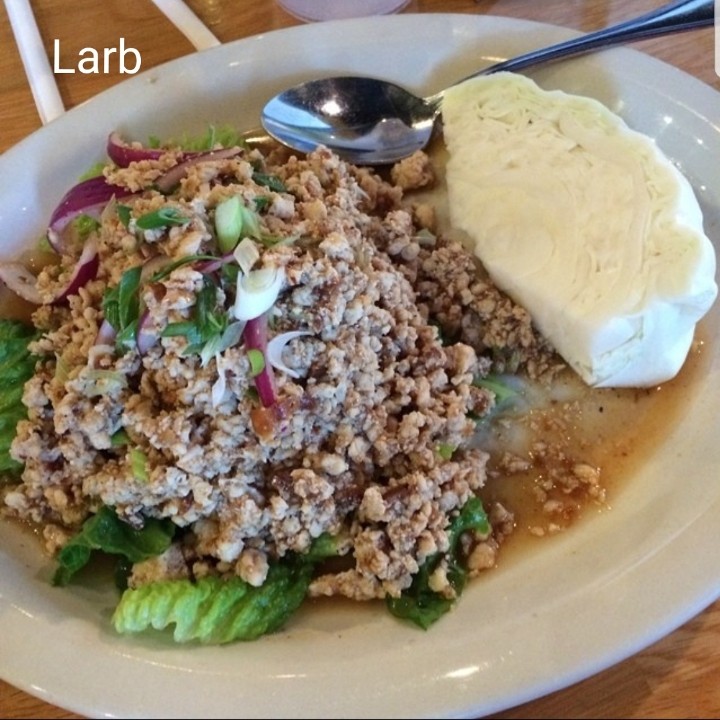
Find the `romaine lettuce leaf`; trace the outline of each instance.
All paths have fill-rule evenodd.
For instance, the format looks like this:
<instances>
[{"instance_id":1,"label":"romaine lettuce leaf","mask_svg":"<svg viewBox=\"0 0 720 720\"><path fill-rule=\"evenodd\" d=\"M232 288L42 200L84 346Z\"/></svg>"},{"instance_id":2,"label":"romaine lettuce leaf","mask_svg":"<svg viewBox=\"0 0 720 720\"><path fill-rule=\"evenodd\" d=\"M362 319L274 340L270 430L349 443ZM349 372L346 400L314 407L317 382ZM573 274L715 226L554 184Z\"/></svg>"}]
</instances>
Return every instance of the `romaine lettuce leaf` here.
<instances>
[{"instance_id":1,"label":"romaine lettuce leaf","mask_svg":"<svg viewBox=\"0 0 720 720\"><path fill-rule=\"evenodd\" d=\"M53 577L53 584L63 586L68 584L75 573L88 563L94 550L120 556L133 563L142 561L161 554L168 548L174 535L175 525L169 520L146 519L143 529L136 529L120 519L111 507L103 506L98 512L87 519L80 530L58 553L58 566Z\"/></svg>"},{"instance_id":2,"label":"romaine lettuce leaf","mask_svg":"<svg viewBox=\"0 0 720 720\"><path fill-rule=\"evenodd\" d=\"M230 125L209 125L204 134L196 135L185 134L181 137L162 142L158 137L150 137L148 143L148 147L167 147L178 146L187 151L210 151L217 145L224 147L243 146L244 142L242 135L237 129Z\"/></svg>"},{"instance_id":3,"label":"romaine lettuce leaf","mask_svg":"<svg viewBox=\"0 0 720 720\"><path fill-rule=\"evenodd\" d=\"M134 589L125 590L113 616L113 623L118 633L139 633L151 628L162 630L174 625L173 635L176 642L198 641L204 644L222 644L235 641L248 641L279 629L301 605L306 595L316 565L326 559L338 555L338 537L324 534L314 540L308 552L302 555L287 556L270 566L266 580L261 587L255 587L237 577L226 579L210 576L194 581L187 579L152 582Z\"/></svg>"},{"instance_id":4,"label":"romaine lettuce leaf","mask_svg":"<svg viewBox=\"0 0 720 720\"><path fill-rule=\"evenodd\" d=\"M15 436L18 421L27 417L27 410L21 401L25 383L34 373L36 358L28 351L28 344L37 337L37 332L32 326L16 320L0 320L0 483L3 476L8 477L18 476L23 466L10 456L10 446Z\"/></svg>"},{"instance_id":5,"label":"romaine lettuce leaf","mask_svg":"<svg viewBox=\"0 0 720 720\"><path fill-rule=\"evenodd\" d=\"M479 498L473 497L465 504L456 518L452 521L449 532L449 548L447 553L437 553L427 559L414 578L410 587L397 598L387 598L386 603L390 612L397 617L410 621L426 630L443 615L449 611L463 591L467 580L467 572L461 562L458 551L458 544L463 533L470 530L478 530L483 533L489 532L490 528L486 514ZM456 598L447 598L431 589L429 583L429 578L443 558L447 559L447 577L455 592Z\"/></svg>"},{"instance_id":6,"label":"romaine lettuce leaf","mask_svg":"<svg viewBox=\"0 0 720 720\"><path fill-rule=\"evenodd\" d=\"M304 601L312 575L312 564L299 562L286 562L271 566L265 583L257 588L236 577L227 580L208 576L194 582L186 579L153 582L124 592L113 616L114 627L118 633L137 633L153 628L161 630L174 625L173 636L176 642L198 641L204 644L222 644L235 641L248 641L279 629Z\"/></svg>"}]
</instances>

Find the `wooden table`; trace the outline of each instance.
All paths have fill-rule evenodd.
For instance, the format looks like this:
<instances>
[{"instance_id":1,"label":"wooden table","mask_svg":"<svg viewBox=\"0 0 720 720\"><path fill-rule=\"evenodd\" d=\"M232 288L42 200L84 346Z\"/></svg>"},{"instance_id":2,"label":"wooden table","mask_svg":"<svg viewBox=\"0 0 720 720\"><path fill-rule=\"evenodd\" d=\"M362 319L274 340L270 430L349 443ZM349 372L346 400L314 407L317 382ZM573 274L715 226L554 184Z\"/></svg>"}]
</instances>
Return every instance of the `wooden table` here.
<instances>
[{"instance_id":1,"label":"wooden table","mask_svg":"<svg viewBox=\"0 0 720 720\"><path fill-rule=\"evenodd\" d=\"M696 618L639 654L579 684L500 714L496 718L649 718L720 717L720 602L716 602ZM32 4L48 54L52 58L53 40L57 38L68 57L75 57L86 46L98 48L117 46L120 37L141 52L143 70L194 51L192 46L148 0L32 0ZM635 16L664 4L658 0L412 0L404 12L453 12L484 13L546 22L587 32ZM41 126L3 6L0 10L0 153ZM271 0L189 0L188 4L222 42L297 24L296 20L275 6ZM714 70L714 36L711 27L669 37L635 43L634 47L674 65L720 91L720 80ZM79 716L48 704L0 680L0 718L74 718ZM115 71L105 75L60 74L57 78L64 104L69 109L125 78Z\"/></svg>"}]
</instances>

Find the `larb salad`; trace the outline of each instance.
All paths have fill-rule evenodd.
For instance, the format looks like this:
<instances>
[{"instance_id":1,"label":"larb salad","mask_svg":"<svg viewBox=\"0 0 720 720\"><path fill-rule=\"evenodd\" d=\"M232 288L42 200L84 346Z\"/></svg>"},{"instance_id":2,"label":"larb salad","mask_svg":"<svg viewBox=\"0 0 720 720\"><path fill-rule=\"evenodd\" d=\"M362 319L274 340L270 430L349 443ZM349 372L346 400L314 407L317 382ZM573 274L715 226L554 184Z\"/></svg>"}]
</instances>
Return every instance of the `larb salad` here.
<instances>
[{"instance_id":1,"label":"larb salad","mask_svg":"<svg viewBox=\"0 0 720 720\"><path fill-rule=\"evenodd\" d=\"M324 595L383 602L392 613L426 629L454 605L469 578L494 565L501 541L513 529L512 513L498 502L485 507L479 495L487 477L487 453L474 442L476 426L488 419L507 386L496 379L509 372L536 378L555 373L562 363L533 328L529 315L485 280L462 244L438 231L433 206L414 195L436 182L430 157L420 151L383 175L347 164L324 148L299 158L280 148L252 148L236 137L212 132L201 145L126 142L116 131L109 135L106 161L69 190L50 218L46 241L54 257L36 276L20 263L0 263L0 278L34 308L28 322L0 321L0 468L4 473L2 500L5 516L37 525L55 565L51 581L61 587L81 581L100 554L115 558L119 601L112 622L120 633L171 628L176 640L216 643L253 639L282 627L302 603Z\"/></svg>"}]
</instances>

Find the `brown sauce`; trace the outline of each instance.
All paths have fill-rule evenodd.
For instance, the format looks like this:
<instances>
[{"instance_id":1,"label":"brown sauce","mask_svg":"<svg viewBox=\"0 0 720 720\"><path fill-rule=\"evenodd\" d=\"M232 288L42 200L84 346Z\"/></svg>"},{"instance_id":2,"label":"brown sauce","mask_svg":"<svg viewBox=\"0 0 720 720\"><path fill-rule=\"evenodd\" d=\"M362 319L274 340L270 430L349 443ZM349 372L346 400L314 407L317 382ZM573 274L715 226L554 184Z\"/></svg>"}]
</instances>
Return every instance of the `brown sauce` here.
<instances>
[{"instance_id":1,"label":"brown sauce","mask_svg":"<svg viewBox=\"0 0 720 720\"><path fill-rule=\"evenodd\" d=\"M526 413L504 422L502 418L480 433L479 444L490 452L489 478L481 493L486 509L497 501L513 512L515 529L503 544L500 563L505 564L509 556L542 544L542 540L567 530L579 522L600 513L611 511L613 506L622 501L622 492L638 470L666 440L673 427L692 407L692 400L709 363L713 350L705 324L700 323L697 338L682 369L673 380L652 388L591 389L571 372L562 382L562 400L537 391ZM549 474L576 462L587 464L598 471L600 492L596 495L586 492L584 486L568 493L562 485L547 492ZM510 473L502 466L501 455L509 449L528 462L529 467ZM550 454L549 460L533 461L533 444L538 442L556 446L559 452ZM548 498L563 504L562 512L546 512L545 505Z\"/></svg>"}]
</instances>

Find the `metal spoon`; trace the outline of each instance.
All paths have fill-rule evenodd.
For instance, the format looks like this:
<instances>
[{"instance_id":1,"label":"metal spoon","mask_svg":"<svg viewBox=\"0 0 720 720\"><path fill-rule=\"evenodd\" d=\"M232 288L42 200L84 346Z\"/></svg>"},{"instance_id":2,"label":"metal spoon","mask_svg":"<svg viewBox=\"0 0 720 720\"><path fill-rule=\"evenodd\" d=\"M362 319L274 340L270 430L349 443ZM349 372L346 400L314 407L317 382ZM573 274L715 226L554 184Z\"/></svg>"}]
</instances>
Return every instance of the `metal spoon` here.
<instances>
[{"instance_id":1,"label":"metal spoon","mask_svg":"<svg viewBox=\"0 0 720 720\"><path fill-rule=\"evenodd\" d=\"M365 77L333 77L306 82L278 94L265 105L260 120L267 133L282 143L298 151L307 152L323 144L355 164L385 164L395 162L426 146L430 139L436 119L440 114L443 91L425 98L418 97L399 86L383 80ZM516 71L541 63L645 38L712 25L714 20L714 0L683 0L670 3L635 19L538 50L487 67L459 81L500 71Z\"/></svg>"}]
</instances>

